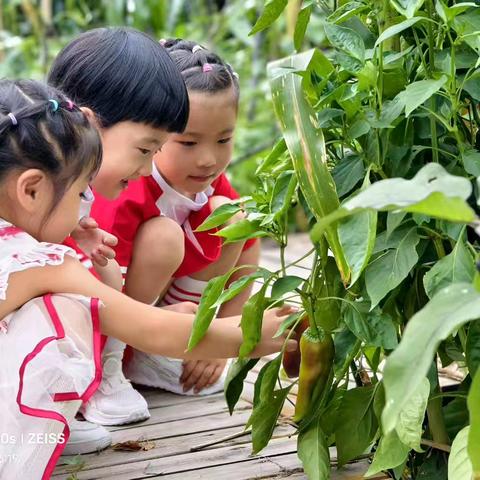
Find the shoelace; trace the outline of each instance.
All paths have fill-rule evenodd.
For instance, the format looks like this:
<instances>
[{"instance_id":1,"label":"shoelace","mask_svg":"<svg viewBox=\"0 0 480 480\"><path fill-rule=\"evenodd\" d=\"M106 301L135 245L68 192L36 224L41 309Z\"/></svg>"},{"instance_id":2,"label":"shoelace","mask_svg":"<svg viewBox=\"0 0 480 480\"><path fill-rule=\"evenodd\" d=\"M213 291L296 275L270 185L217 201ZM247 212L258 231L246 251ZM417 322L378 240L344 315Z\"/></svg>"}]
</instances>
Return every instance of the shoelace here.
<instances>
[{"instance_id":1,"label":"shoelace","mask_svg":"<svg viewBox=\"0 0 480 480\"><path fill-rule=\"evenodd\" d=\"M129 388L130 382L124 375L122 369L122 365L121 358L116 354L106 354L103 363L104 373L102 383L105 387L106 384L110 389L119 391L120 389Z\"/></svg>"}]
</instances>

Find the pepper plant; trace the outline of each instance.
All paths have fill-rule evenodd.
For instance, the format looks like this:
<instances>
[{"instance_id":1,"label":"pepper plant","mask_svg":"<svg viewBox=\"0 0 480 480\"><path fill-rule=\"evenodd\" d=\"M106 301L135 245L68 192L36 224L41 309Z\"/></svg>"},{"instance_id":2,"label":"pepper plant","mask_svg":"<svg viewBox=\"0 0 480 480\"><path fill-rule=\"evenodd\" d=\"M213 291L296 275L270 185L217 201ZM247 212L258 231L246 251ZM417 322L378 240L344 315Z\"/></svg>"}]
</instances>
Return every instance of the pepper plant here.
<instances>
[{"instance_id":1,"label":"pepper plant","mask_svg":"<svg viewBox=\"0 0 480 480\"><path fill-rule=\"evenodd\" d=\"M300 339L301 361L294 421L298 429L298 453L309 479L327 479L330 475L329 446L336 446L338 467L365 456L372 459L367 475L385 471L391 478L480 480L480 291L478 225L478 183L480 175L480 60L480 3L439 0L356 0L340 2L310 1L299 5L293 43L297 53L270 63L268 70L274 107L282 135L269 155L259 164L254 195L216 211L201 228L207 230L219 226L242 208L247 218L216 233L229 241L266 236L280 245L282 267L277 272L261 268L226 287L230 274L211 280L200 306L189 346L198 343L218 307L255 280L263 279L263 287L245 303L241 324L244 340L238 359L230 369L225 394L231 411L241 394L243 380L256 362L247 358L260 337L262 312L271 305L288 300L301 308L281 326L295 336L295 329L308 320L308 327ZM262 367L255 386L254 406L250 421L254 453L265 447L292 386L281 382L283 353ZM302 206L310 220L312 270L307 277L291 276L284 253L288 240L289 217L297 204ZM268 0L252 34L269 27L284 11L287 0ZM438 368L456 362L464 373L464 380L452 389L440 388ZM318 45L303 45L310 18L321 19L325 40Z\"/></svg>"}]
</instances>

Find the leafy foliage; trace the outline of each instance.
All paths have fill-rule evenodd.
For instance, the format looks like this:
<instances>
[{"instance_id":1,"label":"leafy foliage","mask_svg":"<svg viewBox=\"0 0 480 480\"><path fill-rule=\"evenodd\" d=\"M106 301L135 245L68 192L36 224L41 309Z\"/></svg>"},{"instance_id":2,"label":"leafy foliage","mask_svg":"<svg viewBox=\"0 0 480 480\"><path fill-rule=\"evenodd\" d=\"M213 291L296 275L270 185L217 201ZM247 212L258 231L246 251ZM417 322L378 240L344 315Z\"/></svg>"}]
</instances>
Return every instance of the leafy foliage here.
<instances>
[{"instance_id":1,"label":"leafy foliage","mask_svg":"<svg viewBox=\"0 0 480 480\"><path fill-rule=\"evenodd\" d=\"M406 472L412 478L446 478L446 458L425 445L453 444L448 467L450 478L469 480L478 471L478 387L480 275L474 266L478 256L478 179L480 173L479 54L480 9L478 3L437 0L353 1L298 3L298 28L289 30L298 52L269 64L268 71L272 97L282 136L258 167L256 188L245 204L246 219L256 231L275 240L281 247L283 268L265 277L266 283L275 285L275 299L298 297L314 331L335 333L336 355L328 392L314 396L316 404L299 425L299 454L311 479L328 479L328 445L336 444L340 465L370 451L374 458L368 474L387 470L398 479ZM303 208L311 227L313 268L302 280L291 276L282 254L289 238L289 215L298 204ZM466 375L452 401L439 389L437 365L458 362ZM281 24L283 2L267 2L271 14L266 22L267 3L259 23L264 31ZM282 398L271 387L255 405L253 418L258 418L267 398L277 407ZM352 389L347 381L353 377L358 385ZM299 32L306 32L306 40L299 41ZM269 288L262 292L269 301ZM311 31L321 31L314 40ZM469 419L464 415L468 403Z\"/></svg>"}]
</instances>

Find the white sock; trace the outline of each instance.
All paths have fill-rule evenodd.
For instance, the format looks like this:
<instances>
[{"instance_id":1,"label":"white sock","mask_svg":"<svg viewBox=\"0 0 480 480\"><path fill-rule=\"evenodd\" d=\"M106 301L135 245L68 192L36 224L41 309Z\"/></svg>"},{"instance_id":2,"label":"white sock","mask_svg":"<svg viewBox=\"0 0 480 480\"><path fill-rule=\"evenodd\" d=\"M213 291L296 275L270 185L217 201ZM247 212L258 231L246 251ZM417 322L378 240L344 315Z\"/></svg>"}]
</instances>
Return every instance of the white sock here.
<instances>
[{"instance_id":1,"label":"white sock","mask_svg":"<svg viewBox=\"0 0 480 480\"><path fill-rule=\"evenodd\" d=\"M209 282L194 279L187 276L175 279L164 296L161 303L163 305L170 305L181 302L188 301L199 304L202 295L208 283Z\"/></svg>"}]
</instances>

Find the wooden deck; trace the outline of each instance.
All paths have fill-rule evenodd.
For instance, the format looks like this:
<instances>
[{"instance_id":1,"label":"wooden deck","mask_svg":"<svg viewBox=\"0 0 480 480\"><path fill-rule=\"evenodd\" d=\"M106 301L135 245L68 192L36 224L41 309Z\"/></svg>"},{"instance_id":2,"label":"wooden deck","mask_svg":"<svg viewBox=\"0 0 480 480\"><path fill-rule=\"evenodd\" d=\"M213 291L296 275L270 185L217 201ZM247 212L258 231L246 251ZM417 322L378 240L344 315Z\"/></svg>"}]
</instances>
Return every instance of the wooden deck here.
<instances>
[{"instance_id":1,"label":"wooden deck","mask_svg":"<svg viewBox=\"0 0 480 480\"><path fill-rule=\"evenodd\" d=\"M253 395L253 384L261 365L267 359L262 359L253 371L249 373L242 396L233 415L229 415L223 393L205 397L186 397L154 389L140 390L148 402L152 418L141 423L111 428L114 444L120 444L97 454L91 454L73 458L62 457L52 478L56 480L94 480L105 479L128 480L164 477L169 480L238 480L286 478L297 479L306 479L297 456L295 430L288 421L293 407L287 402L271 442L258 456L251 456L250 434L240 435L250 414ZM299 235L286 251L287 263L296 260L308 251L310 244L306 236ZM331 475L333 479L361 479L367 467L364 463L351 465ZM267 244L263 251L261 264L267 268L279 269L279 252L271 245ZM307 259L289 269L289 274L303 276L308 274L309 263ZM142 448L136 451L128 451L129 448ZM335 452L332 448L331 457L335 459ZM297 391L293 387L292 396Z\"/></svg>"},{"instance_id":2,"label":"wooden deck","mask_svg":"<svg viewBox=\"0 0 480 480\"><path fill-rule=\"evenodd\" d=\"M306 479L296 454L296 444L293 427L284 418L279 424L268 447L257 456L251 456L250 434L228 439L242 433L251 410L250 402L241 399L234 414L229 416L222 393L206 397L185 397L158 390L141 390L150 406L151 418L144 422L111 429L114 444L123 443L121 450L110 448L97 454L84 455L76 458L73 465L61 465L66 461L72 461L71 457L62 457L52 479L89 480L106 479L127 480L165 477L169 480L217 480L231 479L238 480L283 478ZM336 479L359 479L365 470L365 465L353 465L332 476ZM127 451L130 446L143 448L138 451Z\"/></svg>"}]
</instances>

